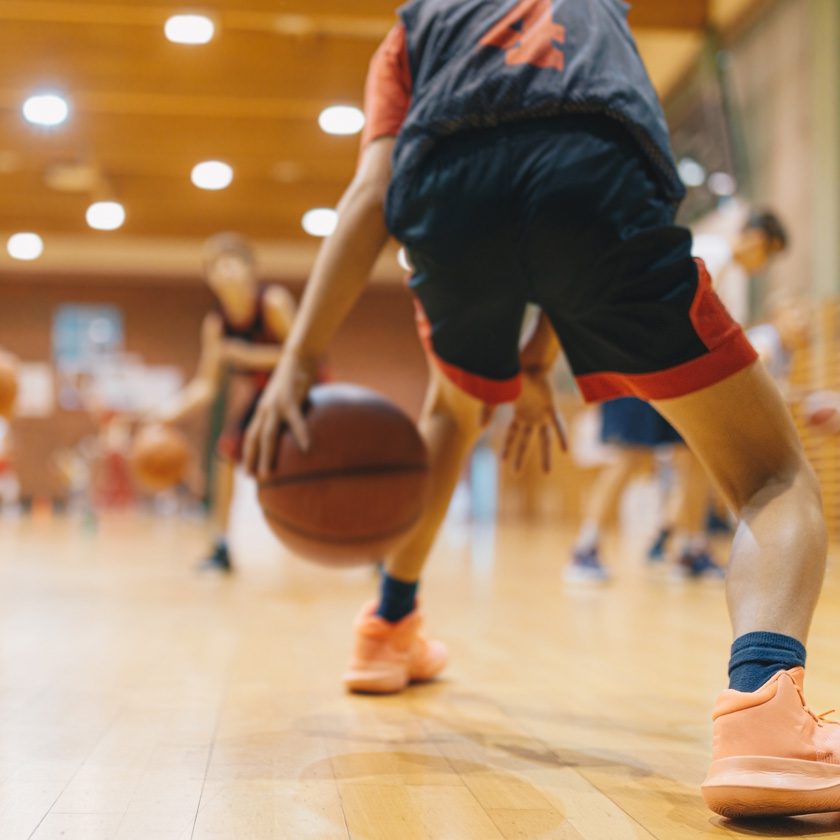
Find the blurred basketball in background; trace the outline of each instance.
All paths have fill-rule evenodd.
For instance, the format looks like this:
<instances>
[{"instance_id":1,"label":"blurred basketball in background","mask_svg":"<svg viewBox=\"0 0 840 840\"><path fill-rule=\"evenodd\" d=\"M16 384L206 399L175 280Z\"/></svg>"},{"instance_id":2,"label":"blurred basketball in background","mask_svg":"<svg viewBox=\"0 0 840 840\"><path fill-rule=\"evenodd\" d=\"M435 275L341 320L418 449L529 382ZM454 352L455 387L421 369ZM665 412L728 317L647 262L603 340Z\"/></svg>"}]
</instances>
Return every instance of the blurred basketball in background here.
<instances>
[{"instance_id":1,"label":"blurred basketball in background","mask_svg":"<svg viewBox=\"0 0 840 840\"><path fill-rule=\"evenodd\" d=\"M130 455L130 462L133 474L140 485L148 491L159 492L173 488L184 479L190 462L190 452L188 443L184 435L174 429L159 425L145 427L137 435L132 444Z\"/></svg>"},{"instance_id":2,"label":"blurred basketball in background","mask_svg":"<svg viewBox=\"0 0 840 840\"><path fill-rule=\"evenodd\" d=\"M807 425L814 431L823 435L835 435L840 433L840 393L832 391L819 391L811 394L804 400L803 405Z\"/></svg>"},{"instance_id":3,"label":"blurred basketball in background","mask_svg":"<svg viewBox=\"0 0 840 840\"><path fill-rule=\"evenodd\" d=\"M0 351L0 417L11 417L18 393L18 376L16 359L9 354Z\"/></svg>"},{"instance_id":4,"label":"blurred basketball in background","mask_svg":"<svg viewBox=\"0 0 840 840\"><path fill-rule=\"evenodd\" d=\"M305 409L311 444L309 452L301 452L287 431L280 436L275 474L259 483L259 500L265 516L274 533L291 551L305 558L334 565L352 565L381 560L410 530L420 517L425 506L428 475L427 451L413 421L393 404L374 392L357 386L333 384L313 387Z\"/></svg>"}]
</instances>

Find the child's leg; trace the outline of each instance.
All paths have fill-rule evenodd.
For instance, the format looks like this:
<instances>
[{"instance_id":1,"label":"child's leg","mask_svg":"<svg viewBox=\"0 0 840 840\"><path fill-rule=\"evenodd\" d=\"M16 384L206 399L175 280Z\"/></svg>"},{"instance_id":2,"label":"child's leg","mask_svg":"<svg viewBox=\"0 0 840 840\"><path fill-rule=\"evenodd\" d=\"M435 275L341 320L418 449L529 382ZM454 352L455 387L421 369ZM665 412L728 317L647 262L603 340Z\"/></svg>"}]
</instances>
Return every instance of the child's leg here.
<instances>
[{"instance_id":1,"label":"child's leg","mask_svg":"<svg viewBox=\"0 0 840 840\"><path fill-rule=\"evenodd\" d=\"M213 500L212 519L216 533L213 547L208 557L202 562L200 569L206 571L216 571L227 572L231 571L232 567L227 537L235 483L235 462L228 458L219 455L215 462L213 486Z\"/></svg>"},{"instance_id":2,"label":"child's leg","mask_svg":"<svg viewBox=\"0 0 840 840\"><path fill-rule=\"evenodd\" d=\"M791 417L774 383L760 364L755 365L711 387L684 397L656 402L657 409L680 431L740 518L727 577L728 601L735 637L760 630L785 635L804 643L822 584L826 555L826 535L819 490L815 475L805 459Z\"/></svg>"},{"instance_id":3,"label":"child's leg","mask_svg":"<svg viewBox=\"0 0 840 840\"><path fill-rule=\"evenodd\" d=\"M669 529L675 531L678 554L678 564L675 569L682 577L724 577L724 569L713 560L706 530L706 519L709 499L711 495L711 486L703 466L691 450L685 446L679 446L674 453L674 466L677 478L676 491L672 496L673 503L669 512Z\"/></svg>"},{"instance_id":4,"label":"child's leg","mask_svg":"<svg viewBox=\"0 0 840 840\"><path fill-rule=\"evenodd\" d=\"M402 690L408 683L432 679L444 669L448 658L445 646L440 642L428 640L420 634L421 616L414 606L418 580L446 513L466 459L481 432L483 403L467 395L450 382L432 364L430 382L420 427L430 455L431 484L426 512L406 543L386 561L379 602L364 607L356 622L354 651L350 666L344 677L345 686L350 690L372 693L391 693Z\"/></svg>"},{"instance_id":5,"label":"child's leg","mask_svg":"<svg viewBox=\"0 0 840 840\"><path fill-rule=\"evenodd\" d=\"M814 474L805 460L787 408L764 367L759 363L719 383L689 396L661 402L657 407L673 422L706 466L740 518L727 577L728 603L735 636L729 666L730 690L720 693L714 712L713 761L702 789L707 802L716 812L730 816L792 815L840 809L839 727L825 724L805 706L803 691L806 640L825 570L826 536L819 490Z\"/></svg>"},{"instance_id":6,"label":"child's leg","mask_svg":"<svg viewBox=\"0 0 840 840\"><path fill-rule=\"evenodd\" d=\"M388 575L399 580L413 582L418 579L447 511L451 498L462 472L465 461L481 433L484 405L458 388L441 374L436 365L430 361L430 382L419 428L428 448L430 460L430 487L428 508L409 539L395 554L387 559L385 568Z\"/></svg>"},{"instance_id":7,"label":"child's leg","mask_svg":"<svg viewBox=\"0 0 840 840\"><path fill-rule=\"evenodd\" d=\"M215 464L214 477L213 508L213 521L220 537L226 535L228 530L235 482L235 464L230 460L222 457L218 457Z\"/></svg>"},{"instance_id":8,"label":"child's leg","mask_svg":"<svg viewBox=\"0 0 840 840\"><path fill-rule=\"evenodd\" d=\"M617 507L619 500L630 480L636 475L651 465L651 450L627 447L619 449L615 460L600 471L587 499L584 512L584 519L576 546L577 551L589 551L595 549L610 517Z\"/></svg>"},{"instance_id":9,"label":"child's leg","mask_svg":"<svg viewBox=\"0 0 840 840\"><path fill-rule=\"evenodd\" d=\"M688 447L678 446L674 453L674 465L677 476L677 492L673 497L673 514L668 518L674 528L684 535L697 536L704 533L704 526L710 492L710 488L707 475L701 463Z\"/></svg>"}]
</instances>

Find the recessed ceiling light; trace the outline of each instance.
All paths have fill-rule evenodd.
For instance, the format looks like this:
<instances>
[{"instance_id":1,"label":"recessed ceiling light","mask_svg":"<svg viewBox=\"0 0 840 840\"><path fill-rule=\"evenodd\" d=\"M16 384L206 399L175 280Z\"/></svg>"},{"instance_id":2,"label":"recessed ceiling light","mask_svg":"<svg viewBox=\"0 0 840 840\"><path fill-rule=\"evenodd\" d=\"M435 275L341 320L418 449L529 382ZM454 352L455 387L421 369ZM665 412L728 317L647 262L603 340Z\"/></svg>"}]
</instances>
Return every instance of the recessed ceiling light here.
<instances>
[{"instance_id":1,"label":"recessed ceiling light","mask_svg":"<svg viewBox=\"0 0 840 840\"><path fill-rule=\"evenodd\" d=\"M53 127L60 125L69 117L69 105L66 99L57 93L44 92L28 97L22 107L23 116L29 123L40 126Z\"/></svg>"},{"instance_id":2,"label":"recessed ceiling light","mask_svg":"<svg viewBox=\"0 0 840 840\"><path fill-rule=\"evenodd\" d=\"M125 223L126 213L123 205L115 201L101 201L91 204L88 208L86 214L86 219L89 226L95 230L110 231L119 229Z\"/></svg>"},{"instance_id":3,"label":"recessed ceiling light","mask_svg":"<svg viewBox=\"0 0 840 840\"><path fill-rule=\"evenodd\" d=\"M686 187L698 187L704 184L706 179L706 171L704 167L694 159L686 156L679 161L678 168L679 176Z\"/></svg>"},{"instance_id":4,"label":"recessed ceiling light","mask_svg":"<svg viewBox=\"0 0 840 840\"><path fill-rule=\"evenodd\" d=\"M191 178L194 185L199 188L207 190L223 190L232 184L234 172L231 166L221 161L206 161L196 165L192 171Z\"/></svg>"},{"instance_id":5,"label":"recessed ceiling light","mask_svg":"<svg viewBox=\"0 0 840 840\"><path fill-rule=\"evenodd\" d=\"M309 234L316 237L328 237L335 231L338 221L338 214L334 209L326 208L316 208L305 213L302 220L303 229Z\"/></svg>"},{"instance_id":6,"label":"recessed ceiling light","mask_svg":"<svg viewBox=\"0 0 840 840\"><path fill-rule=\"evenodd\" d=\"M365 115L359 108L352 106L338 106L327 107L319 116L319 125L324 132L333 135L353 135L361 132L365 124Z\"/></svg>"},{"instance_id":7,"label":"recessed ceiling light","mask_svg":"<svg viewBox=\"0 0 840 840\"><path fill-rule=\"evenodd\" d=\"M735 194L737 190L737 184L733 176L725 172L720 171L710 174L707 183L707 185L710 191L715 195L721 197L729 197Z\"/></svg>"},{"instance_id":8,"label":"recessed ceiling light","mask_svg":"<svg viewBox=\"0 0 840 840\"><path fill-rule=\"evenodd\" d=\"M189 45L200 45L209 43L213 39L215 32L215 25L212 19L205 15L193 14L179 14L170 17L166 22L164 29L167 39L173 43Z\"/></svg>"},{"instance_id":9,"label":"recessed ceiling light","mask_svg":"<svg viewBox=\"0 0 840 840\"><path fill-rule=\"evenodd\" d=\"M38 259L42 255L44 248L44 243L40 236L35 233L29 232L14 233L7 242L7 251L10 257L17 260L26 261L30 261Z\"/></svg>"}]
</instances>

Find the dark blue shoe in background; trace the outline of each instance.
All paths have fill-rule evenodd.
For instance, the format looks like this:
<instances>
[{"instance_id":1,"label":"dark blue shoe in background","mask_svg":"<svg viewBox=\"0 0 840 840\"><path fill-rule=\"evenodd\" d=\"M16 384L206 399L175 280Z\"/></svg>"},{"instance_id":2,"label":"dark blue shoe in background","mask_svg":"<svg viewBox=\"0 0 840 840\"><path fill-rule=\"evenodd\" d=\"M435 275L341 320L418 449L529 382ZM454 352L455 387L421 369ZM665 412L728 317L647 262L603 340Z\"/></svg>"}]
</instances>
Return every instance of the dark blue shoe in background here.
<instances>
[{"instance_id":1,"label":"dark blue shoe in background","mask_svg":"<svg viewBox=\"0 0 840 840\"><path fill-rule=\"evenodd\" d=\"M698 580L702 579L723 580L726 575L726 570L715 561L707 551L687 552L683 553L673 571L675 578L681 580Z\"/></svg>"},{"instance_id":2,"label":"dark blue shoe in background","mask_svg":"<svg viewBox=\"0 0 840 840\"><path fill-rule=\"evenodd\" d=\"M662 562L665 558L668 543L672 534L672 530L668 528L662 528L659 532L655 541L650 547L647 554L649 562Z\"/></svg>"},{"instance_id":3,"label":"dark blue shoe in background","mask_svg":"<svg viewBox=\"0 0 840 840\"><path fill-rule=\"evenodd\" d=\"M232 566L229 549L225 540L219 539L216 543L212 552L199 566L197 571L204 572L219 573L228 574L232 572Z\"/></svg>"},{"instance_id":4,"label":"dark blue shoe in background","mask_svg":"<svg viewBox=\"0 0 840 840\"><path fill-rule=\"evenodd\" d=\"M714 508L710 508L707 514L706 523L706 532L711 535L727 535L732 533L734 529L732 524L728 516L721 517Z\"/></svg>"},{"instance_id":5,"label":"dark blue shoe in background","mask_svg":"<svg viewBox=\"0 0 840 840\"><path fill-rule=\"evenodd\" d=\"M600 560L598 549L596 547L588 550L575 550L572 557L572 561L566 568L564 574L567 583L606 583L610 577L609 573Z\"/></svg>"}]
</instances>

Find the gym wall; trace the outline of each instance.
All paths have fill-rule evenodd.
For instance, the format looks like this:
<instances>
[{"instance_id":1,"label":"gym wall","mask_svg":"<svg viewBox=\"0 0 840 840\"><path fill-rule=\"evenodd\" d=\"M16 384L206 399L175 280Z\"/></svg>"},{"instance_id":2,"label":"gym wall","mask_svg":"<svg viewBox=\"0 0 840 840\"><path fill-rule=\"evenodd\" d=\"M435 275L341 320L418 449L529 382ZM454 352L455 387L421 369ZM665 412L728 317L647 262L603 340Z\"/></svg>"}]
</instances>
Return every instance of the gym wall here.
<instances>
[{"instance_id":1,"label":"gym wall","mask_svg":"<svg viewBox=\"0 0 840 840\"><path fill-rule=\"evenodd\" d=\"M40 276L5 276L0 282L0 331L4 346L26 362L51 362L51 333L53 313L58 306L69 303L110 304L120 308L125 326L125 351L138 354L149 364L178 366L186 379L192 375L198 360L200 327L204 314L211 308L211 296L199 280L150 278L136 281ZM414 325L413 306L409 293L401 287L371 287L339 334L329 358L329 368L332 379L347 379L381 390L415 416L419 413L426 382L426 366ZM13 426L18 450L16 463L25 496L60 496L60 484L49 463L53 451L73 445L94 429L89 417L82 411L65 411L57 407L52 417L18 419ZM191 428L194 435L203 434L203 423ZM300 282L290 285L299 294Z\"/></svg>"}]
</instances>

